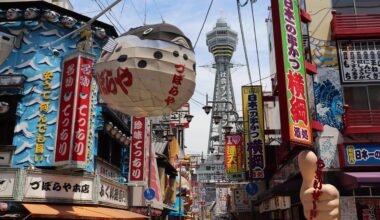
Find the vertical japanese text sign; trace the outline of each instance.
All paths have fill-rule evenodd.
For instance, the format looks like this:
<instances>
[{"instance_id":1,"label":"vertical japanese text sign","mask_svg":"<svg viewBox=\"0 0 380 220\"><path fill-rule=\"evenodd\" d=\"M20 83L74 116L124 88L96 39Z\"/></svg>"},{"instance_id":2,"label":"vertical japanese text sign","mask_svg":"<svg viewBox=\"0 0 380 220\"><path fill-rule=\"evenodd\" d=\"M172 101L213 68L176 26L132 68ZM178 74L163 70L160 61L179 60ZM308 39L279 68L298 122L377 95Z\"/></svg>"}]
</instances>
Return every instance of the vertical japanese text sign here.
<instances>
[{"instance_id":1,"label":"vertical japanese text sign","mask_svg":"<svg viewBox=\"0 0 380 220\"><path fill-rule=\"evenodd\" d=\"M87 166L86 159L89 125L89 110L91 94L91 84L93 59L85 57L80 53L75 53L77 54L69 55L63 62L63 70L61 80L61 90L59 104L57 131L57 136L55 152L55 165L74 165L71 167L84 168Z\"/></svg>"},{"instance_id":2,"label":"vertical japanese text sign","mask_svg":"<svg viewBox=\"0 0 380 220\"><path fill-rule=\"evenodd\" d=\"M132 138L130 148L130 165L129 178L129 182L143 182L144 180L144 170L145 148L145 129L146 121L145 117L139 117L141 118L133 117L132 120Z\"/></svg>"},{"instance_id":3,"label":"vertical japanese text sign","mask_svg":"<svg viewBox=\"0 0 380 220\"><path fill-rule=\"evenodd\" d=\"M289 141L303 145L312 146L311 123L309 113L306 76L304 61L303 46L298 0L272 0L272 11L274 30L277 74L280 103L282 139L285 144Z\"/></svg>"},{"instance_id":4,"label":"vertical japanese text sign","mask_svg":"<svg viewBox=\"0 0 380 220\"><path fill-rule=\"evenodd\" d=\"M226 134L225 137L225 166L226 174L230 176L232 175L239 178L242 173L242 167L243 163L242 158L243 160L242 153L242 138L241 134L240 134L234 133L236 134Z\"/></svg>"},{"instance_id":5,"label":"vertical japanese text sign","mask_svg":"<svg viewBox=\"0 0 380 220\"><path fill-rule=\"evenodd\" d=\"M71 153L72 157L71 158L72 162L86 163L86 155L87 145L89 133L89 124L91 93L92 70L93 60L83 57L79 57L79 67L77 72L78 74L76 89L76 101L74 129L73 149Z\"/></svg>"},{"instance_id":6,"label":"vertical japanese text sign","mask_svg":"<svg viewBox=\"0 0 380 220\"><path fill-rule=\"evenodd\" d=\"M247 147L246 154L246 166L249 172L251 179L260 179L265 177L264 173L265 165L265 159L264 124L264 116L262 96L262 86L242 86L243 106L243 110L244 130L247 131L245 135L245 142Z\"/></svg>"}]
</instances>

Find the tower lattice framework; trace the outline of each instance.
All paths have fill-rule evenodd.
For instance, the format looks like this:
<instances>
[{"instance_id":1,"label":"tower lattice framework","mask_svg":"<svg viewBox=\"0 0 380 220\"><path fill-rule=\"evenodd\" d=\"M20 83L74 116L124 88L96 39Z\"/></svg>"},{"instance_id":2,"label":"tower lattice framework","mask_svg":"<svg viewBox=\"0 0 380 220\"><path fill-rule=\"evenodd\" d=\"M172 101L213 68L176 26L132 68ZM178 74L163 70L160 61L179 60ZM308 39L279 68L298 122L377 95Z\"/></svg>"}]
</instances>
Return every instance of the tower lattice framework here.
<instances>
[{"instance_id":1,"label":"tower lattice framework","mask_svg":"<svg viewBox=\"0 0 380 220\"><path fill-rule=\"evenodd\" d=\"M230 28L224 18L219 18L214 28L209 32L207 34L206 38L209 51L213 54L215 62L212 67L216 69L214 89L212 104L213 110L212 114L222 116L220 123L216 124L212 117L211 117L209 136L208 149L208 153L220 154L224 154L224 141L223 126L232 126L232 131L236 130L234 123L231 123L235 117L231 112L236 112L236 107L231 75L231 69L232 65L230 62L234 51L235 51L238 39L237 33Z\"/></svg>"}]
</instances>

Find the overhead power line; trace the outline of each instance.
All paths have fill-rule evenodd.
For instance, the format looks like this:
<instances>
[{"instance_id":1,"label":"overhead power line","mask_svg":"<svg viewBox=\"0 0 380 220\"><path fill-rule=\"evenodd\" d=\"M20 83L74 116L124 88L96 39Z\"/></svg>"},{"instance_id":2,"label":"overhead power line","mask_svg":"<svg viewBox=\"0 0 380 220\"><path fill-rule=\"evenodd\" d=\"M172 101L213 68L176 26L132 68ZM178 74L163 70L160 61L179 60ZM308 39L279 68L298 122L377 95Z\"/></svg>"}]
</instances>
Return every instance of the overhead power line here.
<instances>
[{"instance_id":1,"label":"overhead power line","mask_svg":"<svg viewBox=\"0 0 380 220\"><path fill-rule=\"evenodd\" d=\"M104 16L105 15L109 21L115 28L118 33L122 33L121 32L119 29L108 16L105 12ZM103 10L102 6L101 6L97 0L94 0L101 10Z\"/></svg>"},{"instance_id":2,"label":"overhead power line","mask_svg":"<svg viewBox=\"0 0 380 220\"><path fill-rule=\"evenodd\" d=\"M203 29L208 16L210 10L213 3L213 0L211 0L210 4L208 9L204 20L201 28L197 37L196 41L194 45L194 49L195 49L201 34Z\"/></svg>"},{"instance_id":3,"label":"overhead power line","mask_svg":"<svg viewBox=\"0 0 380 220\"><path fill-rule=\"evenodd\" d=\"M240 4L240 0L237 0L237 5L239 21L240 27L242 38L244 53L247 67L248 73L250 84L252 84L252 81L250 68L248 58L246 44L244 35L244 31L243 29L241 15L240 8L242 5Z\"/></svg>"}]
</instances>

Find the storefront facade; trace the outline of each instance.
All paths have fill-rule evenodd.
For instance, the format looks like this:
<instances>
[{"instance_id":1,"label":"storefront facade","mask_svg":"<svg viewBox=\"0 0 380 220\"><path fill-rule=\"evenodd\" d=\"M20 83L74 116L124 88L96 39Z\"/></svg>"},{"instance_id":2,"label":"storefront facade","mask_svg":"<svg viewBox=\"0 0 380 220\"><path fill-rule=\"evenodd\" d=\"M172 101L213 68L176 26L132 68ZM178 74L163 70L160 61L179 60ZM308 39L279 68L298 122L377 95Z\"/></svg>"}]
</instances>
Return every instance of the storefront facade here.
<instances>
[{"instance_id":1,"label":"storefront facade","mask_svg":"<svg viewBox=\"0 0 380 220\"><path fill-rule=\"evenodd\" d=\"M377 199L379 195L379 186L380 148L379 143L380 101L378 97L380 90L379 69L380 29L370 24L379 22L379 10L380 5L378 1L358 1L354 0L340 1L323 1L304 0L299 2L299 11L303 44L303 50L307 75L309 107L314 139L313 146L319 156L324 162L324 183L329 183L335 186L339 190L341 197L340 213L342 219L358 219L379 218ZM292 150L283 160L278 161L282 168L276 170L274 175L269 182L271 187L290 187L287 193L291 198L291 215L283 213L281 219L303 219L302 206L297 198L299 191L291 189L291 185L302 180L297 174L298 166L292 158ZM280 1L273 0L271 14L268 20L268 29L271 48L276 48L276 30L273 26L272 19L276 19L276 15L272 15L282 10L278 6ZM273 74L279 62L278 58L273 49L271 56L271 69ZM287 4L298 4L298 1L283 1ZM274 188L272 198L279 195ZM267 192L262 198L270 199ZM273 216L269 219L279 219ZM293 207L298 210L293 211Z\"/></svg>"},{"instance_id":2,"label":"storefront facade","mask_svg":"<svg viewBox=\"0 0 380 220\"><path fill-rule=\"evenodd\" d=\"M1 107L0 120L3 125L0 129L4 136L0 141L1 169L0 173L1 185L0 195L1 207L0 215L19 214L32 218L67 217L63 215L69 208L75 217L92 218L98 217L107 218L124 218L141 219L146 217L128 211L128 189L126 185L128 174L129 154L130 118L126 115L111 110L99 102L97 85L93 76L93 66L109 38L118 37L115 29L110 25L97 21L93 23L91 29L70 36L55 43L51 43L76 29L91 19L72 11L44 1L0 3L1 11L0 33L1 37L0 82L0 95ZM54 214L55 210L62 210L58 214Z\"/></svg>"}]
</instances>

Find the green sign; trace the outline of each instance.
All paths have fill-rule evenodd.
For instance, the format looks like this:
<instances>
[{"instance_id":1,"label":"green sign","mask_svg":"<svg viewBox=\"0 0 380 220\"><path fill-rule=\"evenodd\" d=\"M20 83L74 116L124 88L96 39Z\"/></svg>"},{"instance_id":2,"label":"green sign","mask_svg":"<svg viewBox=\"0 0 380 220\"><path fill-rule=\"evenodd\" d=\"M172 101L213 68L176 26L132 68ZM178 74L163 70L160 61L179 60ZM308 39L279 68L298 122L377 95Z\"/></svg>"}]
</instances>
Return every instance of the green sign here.
<instances>
[{"instance_id":1,"label":"green sign","mask_svg":"<svg viewBox=\"0 0 380 220\"><path fill-rule=\"evenodd\" d=\"M304 62L303 45L301 28L301 24L298 5L298 0L279 0L280 21L283 52L284 64L284 71L286 83L286 92L288 112L289 128L290 141L308 145L312 145L311 121L309 115L309 110L307 92L306 74Z\"/></svg>"}]
</instances>

